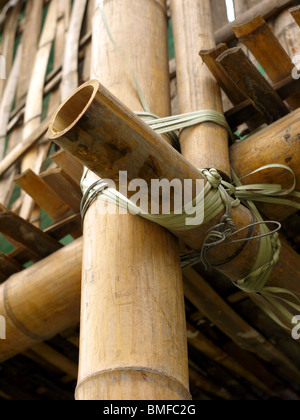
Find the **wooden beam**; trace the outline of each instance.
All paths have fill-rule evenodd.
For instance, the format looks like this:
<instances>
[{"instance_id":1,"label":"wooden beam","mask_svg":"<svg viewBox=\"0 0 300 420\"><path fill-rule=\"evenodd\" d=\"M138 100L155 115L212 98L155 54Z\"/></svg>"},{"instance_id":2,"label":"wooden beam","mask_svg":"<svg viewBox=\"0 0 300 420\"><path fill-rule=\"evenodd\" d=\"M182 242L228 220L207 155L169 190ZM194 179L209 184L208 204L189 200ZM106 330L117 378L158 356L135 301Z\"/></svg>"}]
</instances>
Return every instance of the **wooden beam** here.
<instances>
[{"instance_id":1,"label":"wooden beam","mask_svg":"<svg viewBox=\"0 0 300 420\"><path fill-rule=\"evenodd\" d=\"M60 168L71 177L74 182L78 185L80 185L81 180L83 172L83 168L82 164L81 164L69 154L63 150L60 150L60 151L51 156L52 161L56 163L59 168Z\"/></svg>"},{"instance_id":2,"label":"wooden beam","mask_svg":"<svg viewBox=\"0 0 300 420\"><path fill-rule=\"evenodd\" d=\"M230 23L226 25L222 28L215 32L215 39L217 44L222 43L229 43L235 39L235 36L232 27L244 22L248 21L254 18L255 16L260 15L267 20L278 15L281 11L287 8L294 3L294 0L263 0L248 10L234 22Z\"/></svg>"},{"instance_id":3,"label":"wooden beam","mask_svg":"<svg viewBox=\"0 0 300 420\"><path fill-rule=\"evenodd\" d=\"M70 209L76 213L80 213L80 205L82 197L82 193L79 185L78 185L70 178L66 172L59 168L49 170L41 174L40 177L56 194L59 197L67 204Z\"/></svg>"},{"instance_id":4,"label":"wooden beam","mask_svg":"<svg viewBox=\"0 0 300 420\"><path fill-rule=\"evenodd\" d=\"M257 379L252 373L243 367L232 358L225 352L209 340L194 327L189 323L187 324L188 342L189 344L202 353L235 374L236 376L241 377L247 380L247 381L268 394L274 396L274 392L268 387Z\"/></svg>"},{"instance_id":5,"label":"wooden beam","mask_svg":"<svg viewBox=\"0 0 300 420\"><path fill-rule=\"evenodd\" d=\"M14 242L30 251L35 256L37 260L41 259L58 250L62 247L59 243L43 232L31 224L22 219L13 213L7 210L0 213L0 232L6 237Z\"/></svg>"},{"instance_id":6,"label":"wooden beam","mask_svg":"<svg viewBox=\"0 0 300 420\"><path fill-rule=\"evenodd\" d=\"M20 186L42 209L55 221L61 220L70 215L71 211L70 208L64 200L58 196L55 192L43 179L38 176L31 170L27 170L25 173L19 176L15 180L16 184Z\"/></svg>"},{"instance_id":7,"label":"wooden beam","mask_svg":"<svg viewBox=\"0 0 300 420\"><path fill-rule=\"evenodd\" d=\"M236 37L248 48L258 61L274 84L280 83L285 79L291 76L294 66L290 57L284 49L266 22L261 16L258 16L250 21L239 26L233 27ZM300 93L297 97L290 98L287 102L291 109L297 109L300 104ZM281 65L277 66L280 61Z\"/></svg>"},{"instance_id":8,"label":"wooden beam","mask_svg":"<svg viewBox=\"0 0 300 420\"><path fill-rule=\"evenodd\" d=\"M22 267L13 259L8 257L0 252L0 283L2 283L12 275L17 272L21 271Z\"/></svg>"},{"instance_id":9,"label":"wooden beam","mask_svg":"<svg viewBox=\"0 0 300 420\"><path fill-rule=\"evenodd\" d=\"M211 9L209 0L203 0L202 2L178 1L172 1L172 14L174 38L176 57L179 109L181 114L206 109L214 110L222 113L223 109L220 89L207 67L199 64L198 54L200 50L214 48L215 44L211 20ZM199 126L185 129L182 133L180 139L182 154L187 160L199 168L215 168L222 172L226 178L230 178L230 173L228 153L228 136L225 128L208 122L201 124L201 130ZM197 20L202 23L198 27L198 31L193 30L192 21L197 26ZM193 68L193 77L190 73ZM198 8L194 5L198 3Z\"/></svg>"},{"instance_id":10,"label":"wooden beam","mask_svg":"<svg viewBox=\"0 0 300 420\"><path fill-rule=\"evenodd\" d=\"M237 314L212 288L195 270L191 269L184 270L185 288L185 293L188 299L215 325L243 349L255 353L262 359L278 367L281 372L296 382L299 380L300 372L288 358Z\"/></svg>"},{"instance_id":11,"label":"wooden beam","mask_svg":"<svg viewBox=\"0 0 300 420\"><path fill-rule=\"evenodd\" d=\"M281 118L289 113L289 110L277 93L253 64L241 48L234 48L226 51L217 58L217 62L222 66L232 80L253 104L256 109L264 116L266 122L269 124Z\"/></svg>"}]
</instances>

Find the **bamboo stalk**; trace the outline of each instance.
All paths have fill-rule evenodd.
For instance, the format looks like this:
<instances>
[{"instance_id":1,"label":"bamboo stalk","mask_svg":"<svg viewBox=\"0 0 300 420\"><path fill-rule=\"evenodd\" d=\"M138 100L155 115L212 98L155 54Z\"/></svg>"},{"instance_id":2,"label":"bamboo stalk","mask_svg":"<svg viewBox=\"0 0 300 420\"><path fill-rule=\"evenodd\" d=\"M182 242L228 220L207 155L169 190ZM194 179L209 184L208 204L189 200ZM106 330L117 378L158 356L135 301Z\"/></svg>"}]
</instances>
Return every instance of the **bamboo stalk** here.
<instances>
[{"instance_id":1,"label":"bamboo stalk","mask_svg":"<svg viewBox=\"0 0 300 420\"><path fill-rule=\"evenodd\" d=\"M23 47L19 46L14 62L13 66L8 79L1 102L0 107L0 159L1 161L4 154L5 144L7 132L7 127L9 120L10 112L14 101L17 84L20 71L21 60L22 54L22 48Z\"/></svg>"},{"instance_id":2,"label":"bamboo stalk","mask_svg":"<svg viewBox=\"0 0 300 420\"><path fill-rule=\"evenodd\" d=\"M206 0L197 3L198 7L193 6L190 1L172 1L172 16L176 56L178 91L180 113L184 113L207 109L223 112L220 89L207 67L199 65L199 50L214 48L215 44L212 26L210 3ZM198 127L194 127L184 130L180 138L182 153L188 161L200 168L210 168L214 167L223 173L229 179L230 173L228 151L228 134L224 128L212 123L205 123ZM190 69L194 69L192 78ZM192 94L193 99L189 100Z\"/></svg>"},{"instance_id":3,"label":"bamboo stalk","mask_svg":"<svg viewBox=\"0 0 300 420\"><path fill-rule=\"evenodd\" d=\"M294 171L296 178L296 190L299 190L300 182L300 173L299 169L300 163L299 124L300 110L297 110L268 127L244 140L243 142L237 143L230 148L230 157L232 166L238 177L246 176L255 170L263 166L271 164L282 164L288 166ZM274 169L270 170L266 170L243 180L243 184L262 183L266 183L270 184L274 183L282 185L282 187L288 189L293 183L293 176L282 169ZM291 215L297 212L297 209L287 206L271 205L260 203L256 203L263 214L272 220L284 220Z\"/></svg>"},{"instance_id":4,"label":"bamboo stalk","mask_svg":"<svg viewBox=\"0 0 300 420\"><path fill-rule=\"evenodd\" d=\"M39 1L31 0L26 1L26 10L25 15L26 25L21 37L22 51L22 55L20 75L19 75L16 99L16 107L18 107L21 101L25 98L28 88L34 62L34 58L37 50L42 17L43 3ZM0 202L6 206L8 206L14 187L14 178L18 169L17 165L12 164L9 170L0 180ZM23 141L23 126L21 127L16 127L12 132L10 136L7 152L8 155L13 149Z\"/></svg>"},{"instance_id":5,"label":"bamboo stalk","mask_svg":"<svg viewBox=\"0 0 300 420\"><path fill-rule=\"evenodd\" d=\"M236 26L237 24L252 20L255 16L260 15L266 20L277 16L280 12L294 3L294 0L263 0L246 11L234 22L228 24L216 32L215 33L216 44L223 43L229 43L235 39L235 36L233 31L232 26Z\"/></svg>"},{"instance_id":6,"label":"bamboo stalk","mask_svg":"<svg viewBox=\"0 0 300 420\"><path fill-rule=\"evenodd\" d=\"M57 0L52 0L49 6L48 12L39 43L39 47L36 55L33 69L27 95L26 102L24 121L23 141L27 139L39 126L41 122L43 102L43 91L45 78L52 45L56 35L57 17ZM21 169L23 172L29 169L39 172L44 158L45 150L42 146L41 153L39 153L39 147L37 146L26 153L22 160ZM25 219L30 219L31 213L34 207L34 203L30 196L25 195L23 204L20 213L21 217Z\"/></svg>"},{"instance_id":7,"label":"bamboo stalk","mask_svg":"<svg viewBox=\"0 0 300 420\"><path fill-rule=\"evenodd\" d=\"M89 399L190 399L189 393L186 333L182 280L177 244L173 237L163 229L130 216L101 215L96 203L90 207L85 220L80 355L80 366L76 398L80 400ZM134 71L152 111L163 116L170 114L166 18L165 20L165 1L151 2L147 0L104 1L104 9L109 28L116 42ZM92 68L94 75L135 110L141 109L135 86L128 66L112 44L101 15L100 5L97 1L94 16L92 55ZM91 282L91 276L97 280Z\"/></svg>"},{"instance_id":8,"label":"bamboo stalk","mask_svg":"<svg viewBox=\"0 0 300 420\"><path fill-rule=\"evenodd\" d=\"M61 99L64 100L70 95L70 91L74 90L78 85L78 56L80 35L82 24L87 2L87 0L75 0L72 10L70 24L66 40L65 51L63 65L63 70L61 88Z\"/></svg>"},{"instance_id":9,"label":"bamboo stalk","mask_svg":"<svg viewBox=\"0 0 300 420\"><path fill-rule=\"evenodd\" d=\"M52 338L62 331L78 324L80 308L80 285L82 261L82 239L79 239L26 270L16 274L0 286L0 313L5 317L7 326L7 340L1 342L0 353L0 363L28 349L38 343Z\"/></svg>"}]
</instances>

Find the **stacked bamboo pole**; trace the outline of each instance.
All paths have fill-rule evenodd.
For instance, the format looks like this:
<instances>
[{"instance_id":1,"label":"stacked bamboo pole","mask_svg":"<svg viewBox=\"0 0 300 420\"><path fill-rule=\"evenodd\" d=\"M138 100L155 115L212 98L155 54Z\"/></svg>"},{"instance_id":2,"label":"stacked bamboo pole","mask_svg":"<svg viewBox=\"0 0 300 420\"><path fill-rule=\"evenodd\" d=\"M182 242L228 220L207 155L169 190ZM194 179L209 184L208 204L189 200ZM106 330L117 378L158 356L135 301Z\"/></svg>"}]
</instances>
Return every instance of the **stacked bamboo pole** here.
<instances>
[{"instance_id":1,"label":"stacked bamboo pole","mask_svg":"<svg viewBox=\"0 0 300 420\"><path fill-rule=\"evenodd\" d=\"M89 209L85 219L80 354L79 376L76 396L78 400L117 399L188 399L189 395L186 332L182 280L177 243L173 237L163 229L129 215L101 215L97 201ZM127 64L112 43L102 18L99 3L96 3L93 37L92 73L134 110L142 109L127 63L133 68L152 111L163 116L170 113L165 7L165 1L153 2L137 0L124 0L120 3L116 1L104 2L104 8L107 21L116 43L126 57Z\"/></svg>"}]
</instances>

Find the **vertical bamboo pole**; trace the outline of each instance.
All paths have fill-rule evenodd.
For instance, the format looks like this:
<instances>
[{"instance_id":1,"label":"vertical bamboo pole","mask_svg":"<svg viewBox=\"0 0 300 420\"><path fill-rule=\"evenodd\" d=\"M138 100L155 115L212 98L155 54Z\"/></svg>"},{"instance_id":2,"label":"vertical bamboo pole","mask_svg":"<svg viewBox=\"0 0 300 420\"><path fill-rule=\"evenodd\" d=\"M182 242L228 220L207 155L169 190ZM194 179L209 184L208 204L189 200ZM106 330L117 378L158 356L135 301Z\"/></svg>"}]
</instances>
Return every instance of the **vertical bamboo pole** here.
<instances>
[{"instance_id":1,"label":"vertical bamboo pole","mask_svg":"<svg viewBox=\"0 0 300 420\"><path fill-rule=\"evenodd\" d=\"M178 0L172 0L172 11L177 70L179 104L181 113L191 112L205 109L223 112L220 89L208 68L199 61L199 51L214 48L215 44L210 4L210 0L188 0L184 1ZM198 168L215 168L223 173L226 177L230 179L230 172L228 146L228 134L226 129L213 123L209 122L184 130L180 139L183 156Z\"/></svg>"},{"instance_id":2,"label":"vertical bamboo pole","mask_svg":"<svg viewBox=\"0 0 300 420\"><path fill-rule=\"evenodd\" d=\"M176 239L162 228L130 215L99 215L99 202L95 202L88 211L84 225L84 245L79 379L76 394L78 400L188 399L188 366L184 302L181 270ZM94 18L92 63L93 75L133 110L142 110L128 65L116 50L110 39L102 19L100 8L103 3L107 21L116 43L126 57L127 61L134 70L152 112L165 116L170 113L166 14L165 0L154 1L145 0L97 1Z\"/></svg>"}]
</instances>

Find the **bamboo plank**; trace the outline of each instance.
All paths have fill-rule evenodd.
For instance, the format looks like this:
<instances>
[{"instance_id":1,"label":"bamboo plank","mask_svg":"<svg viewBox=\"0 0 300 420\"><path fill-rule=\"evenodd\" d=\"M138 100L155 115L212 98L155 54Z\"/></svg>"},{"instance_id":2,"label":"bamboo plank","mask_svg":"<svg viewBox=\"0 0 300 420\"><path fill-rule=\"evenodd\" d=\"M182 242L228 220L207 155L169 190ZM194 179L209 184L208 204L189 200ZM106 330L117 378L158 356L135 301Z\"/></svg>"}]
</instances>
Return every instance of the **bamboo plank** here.
<instances>
[{"instance_id":1,"label":"bamboo plank","mask_svg":"<svg viewBox=\"0 0 300 420\"><path fill-rule=\"evenodd\" d=\"M18 106L22 100L25 100L29 85L34 64L34 61L38 45L41 29L43 6L42 2L33 0L29 0L26 2L25 21L24 31L21 39L23 55L22 56L22 60L21 69L16 100L16 105Z\"/></svg>"},{"instance_id":2,"label":"bamboo plank","mask_svg":"<svg viewBox=\"0 0 300 420\"><path fill-rule=\"evenodd\" d=\"M295 6L297 7L292 8L289 10L295 20L300 27L300 6Z\"/></svg>"},{"instance_id":3,"label":"bamboo plank","mask_svg":"<svg viewBox=\"0 0 300 420\"><path fill-rule=\"evenodd\" d=\"M204 280L195 270L191 269L184 270L185 288L185 294L188 298L208 319L243 349L255 353L263 360L276 366L283 374L296 382L299 381L300 372L290 359L283 354L278 349L265 339L262 335L243 320Z\"/></svg>"},{"instance_id":4,"label":"bamboo plank","mask_svg":"<svg viewBox=\"0 0 300 420\"><path fill-rule=\"evenodd\" d=\"M69 154L63 150L62 150L51 156L51 158L64 172L68 174L77 185L80 185L81 180L83 171L83 166L75 159Z\"/></svg>"},{"instance_id":5,"label":"bamboo plank","mask_svg":"<svg viewBox=\"0 0 300 420\"><path fill-rule=\"evenodd\" d=\"M21 63L22 53L22 49L19 45L16 55L13 66L9 75L0 104L0 161L4 156L4 152L7 133L7 128L10 114L14 99L17 86Z\"/></svg>"},{"instance_id":6,"label":"bamboo plank","mask_svg":"<svg viewBox=\"0 0 300 420\"><path fill-rule=\"evenodd\" d=\"M62 169L58 168L59 169L53 169L41 174L40 177L56 194L57 196L62 198L65 203L67 204L70 209L77 213L81 212L80 211L80 205L82 197L82 193L79 185L74 183L72 179Z\"/></svg>"},{"instance_id":7,"label":"bamboo plank","mask_svg":"<svg viewBox=\"0 0 300 420\"><path fill-rule=\"evenodd\" d=\"M44 136L47 131L48 125L49 127L50 118L46 118L37 128L31 135L29 135L27 139L20 144L19 144L14 148L7 155L0 163L0 177L17 162L28 150Z\"/></svg>"},{"instance_id":8,"label":"bamboo plank","mask_svg":"<svg viewBox=\"0 0 300 420\"><path fill-rule=\"evenodd\" d=\"M236 37L251 51L263 68L273 83L276 84L289 77L292 73L294 66L290 57L284 49L266 22L261 16L258 16L251 21L239 26L233 27ZM300 103L300 95L297 97L290 98L287 102L291 109L297 109ZM281 66L277 66L279 62Z\"/></svg>"},{"instance_id":9,"label":"bamboo plank","mask_svg":"<svg viewBox=\"0 0 300 420\"><path fill-rule=\"evenodd\" d=\"M21 10L22 6L21 1L15 7L9 10L5 21L4 28L2 35L0 49L0 54L5 57L6 65L6 79L9 75L11 70L13 60L14 46L16 37L16 33L18 22L19 14ZM0 82L0 98L2 99L3 92L6 84L6 81L2 79Z\"/></svg>"},{"instance_id":10,"label":"bamboo plank","mask_svg":"<svg viewBox=\"0 0 300 420\"><path fill-rule=\"evenodd\" d=\"M259 121L263 118L257 110L249 100L248 100L231 109L225 113L226 118L232 129L236 128L248 119L251 118ZM300 94L300 86L299 81L290 76L290 77L277 84L273 88L277 93L283 101L285 100L294 94Z\"/></svg>"},{"instance_id":11,"label":"bamboo plank","mask_svg":"<svg viewBox=\"0 0 300 420\"><path fill-rule=\"evenodd\" d=\"M77 379L78 367L77 365L57 351L52 348L48 345L44 343L42 343L33 347L31 350L40 357L45 360L52 365L53 365L61 371L71 376L72 379Z\"/></svg>"},{"instance_id":12,"label":"bamboo plank","mask_svg":"<svg viewBox=\"0 0 300 420\"><path fill-rule=\"evenodd\" d=\"M250 9L243 13L235 22L227 24L227 25L215 32L216 44L223 43L229 43L235 39L235 36L232 27L240 23L248 21L254 18L255 16L260 15L266 20L276 16L283 10L287 8L294 3L294 0L262 0L257 4Z\"/></svg>"},{"instance_id":13,"label":"bamboo plank","mask_svg":"<svg viewBox=\"0 0 300 420\"><path fill-rule=\"evenodd\" d=\"M229 341L224 347L224 349L235 361L251 371L255 375L258 380L262 380L268 388L272 392L278 397L279 396L284 400L298 400L299 398L298 394L293 390L291 386L286 383L276 375L277 373L276 371L274 375L268 368L261 363L251 354L243 350L234 343Z\"/></svg>"},{"instance_id":14,"label":"bamboo plank","mask_svg":"<svg viewBox=\"0 0 300 420\"><path fill-rule=\"evenodd\" d=\"M80 213L69 217L55 224L44 230L44 232L50 236L57 241L59 241L69 235L71 235L75 239L79 239L82 235L81 218ZM27 251L22 248L17 248L8 255L8 257L13 259L17 261L21 266L28 262L34 259L34 256Z\"/></svg>"},{"instance_id":15,"label":"bamboo plank","mask_svg":"<svg viewBox=\"0 0 300 420\"><path fill-rule=\"evenodd\" d=\"M20 272L22 268L18 263L18 262L13 259L8 257L0 252L0 283L2 283L7 280L10 276L17 272Z\"/></svg>"},{"instance_id":16,"label":"bamboo plank","mask_svg":"<svg viewBox=\"0 0 300 420\"><path fill-rule=\"evenodd\" d=\"M224 69L238 87L264 116L267 123L271 123L281 118L289 113L289 110L282 100L272 87L240 48L234 48L224 52L218 57L217 62L221 64Z\"/></svg>"},{"instance_id":17,"label":"bamboo plank","mask_svg":"<svg viewBox=\"0 0 300 420\"><path fill-rule=\"evenodd\" d=\"M0 212L0 232L10 240L22 247L25 248L35 255L38 260L43 258L55 252L61 248L60 244L49 236L32 225L9 211Z\"/></svg>"},{"instance_id":18,"label":"bamboo plank","mask_svg":"<svg viewBox=\"0 0 300 420\"><path fill-rule=\"evenodd\" d=\"M59 221L66 217L70 215L70 209L63 199L60 198L48 184L31 170L27 170L26 172L16 178L15 179L16 184L20 186L34 201L40 207L55 221ZM24 203L23 208L24 210Z\"/></svg>"},{"instance_id":19,"label":"bamboo plank","mask_svg":"<svg viewBox=\"0 0 300 420\"><path fill-rule=\"evenodd\" d=\"M22 55L21 68L18 83L16 99L16 108L19 104L25 98L27 91L33 67L34 59L37 49L42 17L43 3L39 1L31 0L26 1L26 11L25 15L26 25L21 39L22 51ZM14 187L13 181L18 169L16 165L12 165L11 169L0 179L0 202L7 206L8 206ZM11 134L10 136L7 153L9 154L18 145L23 142L23 127L17 127ZM10 132L9 125L7 132Z\"/></svg>"},{"instance_id":20,"label":"bamboo plank","mask_svg":"<svg viewBox=\"0 0 300 420\"><path fill-rule=\"evenodd\" d=\"M79 239L82 235L81 216L80 214L76 214L69 217L58 223L53 225L45 230L44 232L49 234L50 236L58 241L69 235L70 235L75 239Z\"/></svg>"},{"instance_id":21,"label":"bamboo plank","mask_svg":"<svg viewBox=\"0 0 300 420\"><path fill-rule=\"evenodd\" d=\"M256 378L250 371L243 367L232 358L225 352L209 340L194 327L193 327L189 322L187 326L188 334L188 343L199 351L204 354L208 357L232 372L236 375L245 379L250 383L267 393L268 395L275 396L274 391Z\"/></svg>"},{"instance_id":22,"label":"bamboo plank","mask_svg":"<svg viewBox=\"0 0 300 420\"><path fill-rule=\"evenodd\" d=\"M24 127L23 136L24 142L38 128L41 122L41 117L43 102L43 92L46 73L52 45L56 35L57 17L57 0L52 0L50 3L44 26L40 37L38 50L36 54L33 69L26 99L26 103L24 119ZM22 157L21 172L31 169L38 173L40 171L43 160L43 156L45 152L43 147L40 155L38 147L34 147ZM34 203L30 196L26 195L20 213L21 217L25 219L29 219L34 206Z\"/></svg>"},{"instance_id":23,"label":"bamboo plank","mask_svg":"<svg viewBox=\"0 0 300 420\"><path fill-rule=\"evenodd\" d=\"M201 390L222 400L233 400L235 399L231 393L224 388L221 388L212 381L208 378L210 377L205 376L198 371L192 368L191 367L189 371L190 377L190 381L197 387L201 389Z\"/></svg>"},{"instance_id":24,"label":"bamboo plank","mask_svg":"<svg viewBox=\"0 0 300 420\"><path fill-rule=\"evenodd\" d=\"M62 70L63 72L62 76L61 91L61 99L64 100L69 96L72 91L78 87L78 55L80 35L83 20L87 2L87 0L75 0L72 10L70 24L66 40L65 52Z\"/></svg>"},{"instance_id":25,"label":"bamboo plank","mask_svg":"<svg viewBox=\"0 0 300 420\"><path fill-rule=\"evenodd\" d=\"M67 34L70 18L70 12L71 4L70 0L57 1L57 19L56 32L54 46L54 56L53 65L54 69L62 66L65 52L66 44L66 40ZM61 102L61 96L60 87L59 83L55 83L57 79L53 79L55 84L54 89L51 89L51 92L48 109L48 115L51 117L55 109Z\"/></svg>"},{"instance_id":26,"label":"bamboo plank","mask_svg":"<svg viewBox=\"0 0 300 420\"><path fill-rule=\"evenodd\" d=\"M218 84L226 94L229 99L233 105L237 105L245 101L246 97L243 92L238 89L237 86L228 75L221 65L216 61L219 56L226 51L228 51L228 48L226 44L219 44L218 46L210 50L201 50L200 55L202 59L209 69L215 78Z\"/></svg>"}]
</instances>

